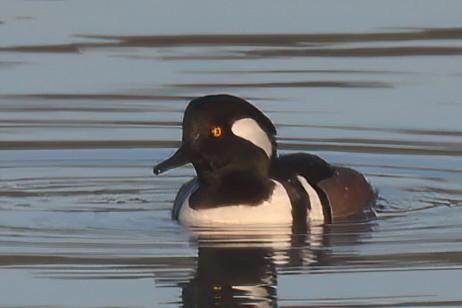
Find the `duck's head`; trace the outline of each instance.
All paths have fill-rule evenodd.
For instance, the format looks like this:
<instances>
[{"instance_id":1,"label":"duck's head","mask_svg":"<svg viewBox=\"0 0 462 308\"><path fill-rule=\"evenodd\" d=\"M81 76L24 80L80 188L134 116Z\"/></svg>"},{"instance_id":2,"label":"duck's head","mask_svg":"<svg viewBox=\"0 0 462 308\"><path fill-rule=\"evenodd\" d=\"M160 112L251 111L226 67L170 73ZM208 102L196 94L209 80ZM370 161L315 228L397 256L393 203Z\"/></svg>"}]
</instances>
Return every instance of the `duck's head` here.
<instances>
[{"instance_id":1,"label":"duck's head","mask_svg":"<svg viewBox=\"0 0 462 308\"><path fill-rule=\"evenodd\" d=\"M275 141L276 129L270 120L260 111L246 100L238 97L227 95L211 95L198 98L191 101L185 111L183 121L182 146L169 158L154 167L154 173L159 174L165 171L188 163L192 163L197 173L199 181L210 184L214 181L219 181L220 177L246 173L261 176L268 176L271 160L276 156L276 145Z\"/></svg>"}]
</instances>

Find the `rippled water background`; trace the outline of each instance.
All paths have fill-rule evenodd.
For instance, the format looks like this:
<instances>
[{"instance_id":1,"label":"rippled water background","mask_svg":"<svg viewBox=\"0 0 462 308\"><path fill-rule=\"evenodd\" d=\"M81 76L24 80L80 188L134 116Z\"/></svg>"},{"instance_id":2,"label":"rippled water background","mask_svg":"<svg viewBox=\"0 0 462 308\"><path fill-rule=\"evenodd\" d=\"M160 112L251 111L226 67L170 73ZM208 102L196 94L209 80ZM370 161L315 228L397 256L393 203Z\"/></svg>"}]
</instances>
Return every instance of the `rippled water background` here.
<instances>
[{"instance_id":1,"label":"rippled water background","mask_svg":"<svg viewBox=\"0 0 462 308\"><path fill-rule=\"evenodd\" d=\"M140 307L195 305L203 307L211 303L295 306L415 306L462 305L462 158L462 26L460 1L232 1L159 2L155 1L30 1L2 0L0 7L0 306ZM365 173L380 193L379 220L366 224L332 225L311 228L309 234L291 234L284 230L204 230L188 231L170 220L170 211L177 188L194 174L189 165L157 178L151 175L152 166L173 152L180 138L182 113L189 99L205 93L230 92L250 99L277 124L281 152L310 151L338 164L351 166Z\"/></svg>"}]
</instances>

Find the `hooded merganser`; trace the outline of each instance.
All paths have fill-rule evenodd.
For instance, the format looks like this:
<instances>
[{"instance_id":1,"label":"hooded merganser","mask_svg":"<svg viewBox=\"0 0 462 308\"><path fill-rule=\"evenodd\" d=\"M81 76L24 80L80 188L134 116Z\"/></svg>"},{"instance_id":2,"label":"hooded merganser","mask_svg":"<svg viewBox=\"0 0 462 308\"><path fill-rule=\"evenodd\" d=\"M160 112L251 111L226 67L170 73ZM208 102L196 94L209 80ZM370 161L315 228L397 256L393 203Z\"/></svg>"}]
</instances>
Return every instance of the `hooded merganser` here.
<instances>
[{"instance_id":1,"label":"hooded merganser","mask_svg":"<svg viewBox=\"0 0 462 308\"><path fill-rule=\"evenodd\" d=\"M374 190L364 176L353 169L331 165L316 155L300 153L277 156L276 129L272 122L259 110L246 100L234 96L221 94L204 96L191 101L185 111L183 123L182 145L171 157L154 167L155 175L190 162L194 166L197 176L182 186L177 195L172 212L172 218L186 225L195 226L248 225L327 223L333 222L367 220L375 217L374 208L376 197Z\"/></svg>"}]
</instances>

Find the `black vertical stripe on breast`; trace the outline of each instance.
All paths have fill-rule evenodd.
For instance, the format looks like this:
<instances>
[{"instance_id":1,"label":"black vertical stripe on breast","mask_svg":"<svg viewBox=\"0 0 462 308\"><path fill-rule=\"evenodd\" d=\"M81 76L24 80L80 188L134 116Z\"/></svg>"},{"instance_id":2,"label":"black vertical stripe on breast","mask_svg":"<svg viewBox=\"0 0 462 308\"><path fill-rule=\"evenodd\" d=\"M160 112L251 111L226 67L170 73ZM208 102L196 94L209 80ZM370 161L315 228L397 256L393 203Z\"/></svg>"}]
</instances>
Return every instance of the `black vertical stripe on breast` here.
<instances>
[{"instance_id":1,"label":"black vertical stripe on breast","mask_svg":"<svg viewBox=\"0 0 462 308\"><path fill-rule=\"evenodd\" d=\"M175 198L174 203L171 214L171 218L174 220L179 220L179 216L180 214L181 208L186 201L186 199L188 199L192 192L194 192L197 186L197 182L196 178L195 178L191 180L182 185Z\"/></svg>"},{"instance_id":2,"label":"black vertical stripe on breast","mask_svg":"<svg viewBox=\"0 0 462 308\"><path fill-rule=\"evenodd\" d=\"M332 216L330 204L328 200L327 196L322 190L317 187L314 187L315 190L318 195L319 199L320 199L323 210L324 222L327 223L331 223L332 221Z\"/></svg>"},{"instance_id":3,"label":"black vertical stripe on breast","mask_svg":"<svg viewBox=\"0 0 462 308\"><path fill-rule=\"evenodd\" d=\"M298 234L307 232L307 223L308 213L311 208L311 205L309 197L306 191L303 187L301 183L296 178L292 178L281 182L287 193L289 197L292 207L292 218L293 220L292 231Z\"/></svg>"}]
</instances>

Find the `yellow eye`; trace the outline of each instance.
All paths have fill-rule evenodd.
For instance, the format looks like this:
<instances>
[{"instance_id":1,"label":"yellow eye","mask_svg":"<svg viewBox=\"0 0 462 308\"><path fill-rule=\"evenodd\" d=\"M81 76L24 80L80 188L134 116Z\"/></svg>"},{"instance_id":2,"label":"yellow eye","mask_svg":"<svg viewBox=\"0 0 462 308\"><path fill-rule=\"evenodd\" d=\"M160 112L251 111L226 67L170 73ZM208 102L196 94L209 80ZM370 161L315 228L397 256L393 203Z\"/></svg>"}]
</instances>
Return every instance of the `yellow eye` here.
<instances>
[{"instance_id":1,"label":"yellow eye","mask_svg":"<svg viewBox=\"0 0 462 308\"><path fill-rule=\"evenodd\" d=\"M212 128L211 132L214 137L218 138L222 136L222 131L221 127L217 126L213 128Z\"/></svg>"}]
</instances>

